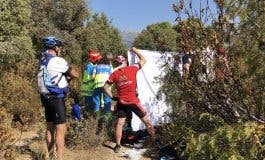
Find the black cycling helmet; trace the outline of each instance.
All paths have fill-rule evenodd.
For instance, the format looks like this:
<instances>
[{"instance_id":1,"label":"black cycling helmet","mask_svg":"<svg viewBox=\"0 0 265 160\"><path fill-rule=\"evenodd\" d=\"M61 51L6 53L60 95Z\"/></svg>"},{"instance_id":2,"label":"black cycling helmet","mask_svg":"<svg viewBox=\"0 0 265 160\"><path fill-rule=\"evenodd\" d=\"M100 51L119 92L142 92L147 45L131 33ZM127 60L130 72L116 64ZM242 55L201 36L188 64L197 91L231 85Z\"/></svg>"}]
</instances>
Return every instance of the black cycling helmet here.
<instances>
[{"instance_id":1,"label":"black cycling helmet","mask_svg":"<svg viewBox=\"0 0 265 160\"><path fill-rule=\"evenodd\" d=\"M48 48L52 48L56 46L61 47L64 45L62 41L58 38L54 36L48 36L44 38L43 41L44 46Z\"/></svg>"}]
</instances>

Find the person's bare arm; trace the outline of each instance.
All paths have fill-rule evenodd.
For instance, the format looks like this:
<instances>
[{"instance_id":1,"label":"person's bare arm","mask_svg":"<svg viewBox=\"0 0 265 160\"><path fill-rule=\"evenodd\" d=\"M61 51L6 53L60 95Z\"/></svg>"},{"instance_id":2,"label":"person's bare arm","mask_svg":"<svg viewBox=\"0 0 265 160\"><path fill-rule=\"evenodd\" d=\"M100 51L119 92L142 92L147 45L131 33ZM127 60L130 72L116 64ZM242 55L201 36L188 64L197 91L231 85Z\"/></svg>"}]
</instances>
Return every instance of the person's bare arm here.
<instances>
[{"instance_id":1,"label":"person's bare arm","mask_svg":"<svg viewBox=\"0 0 265 160\"><path fill-rule=\"evenodd\" d=\"M146 59L145 58L140 52L137 48L133 47L132 47L131 51L132 51L137 55L140 60L139 63L141 66L139 67L143 67L146 62Z\"/></svg>"},{"instance_id":2,"label":"person's bare arm","mask_svg":"<svg viewBox=\"0 0 265 160\"><path fill-rule=\"evenodd\" d=\"M107 82L106 82L103 87L104 90L111 99L113 98L112 91L111 93L110 86L111 84Z\"/></svg>"},{"instance_id":3,"label":"person's bare arm","mask_svg":"<svg viewBox=\"0 0 265 160\"><path fill-rule=\"evenodd\" d=\"M79 77L79 73L77 72L75 68L71 67L70 76L75 78Z\"/></svg>"}]
</instances>

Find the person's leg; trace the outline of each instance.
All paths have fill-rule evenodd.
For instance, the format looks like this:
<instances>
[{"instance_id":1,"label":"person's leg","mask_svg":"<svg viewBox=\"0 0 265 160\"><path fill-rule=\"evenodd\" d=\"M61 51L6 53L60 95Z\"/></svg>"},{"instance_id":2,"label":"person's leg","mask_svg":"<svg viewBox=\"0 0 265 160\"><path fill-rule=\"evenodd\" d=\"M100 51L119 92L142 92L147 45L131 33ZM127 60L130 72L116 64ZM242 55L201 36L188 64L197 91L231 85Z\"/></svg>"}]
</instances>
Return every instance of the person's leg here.
<instances>
[{"instance_id":1,"label":"person's leg","mask_svg":"<svg viewBox=\"0 0 265 160\"><path fill-rule=\"evenodd\" d=\"M48 155L47 155L50 159L54 157L55 155L55 133L56 127L54 123L53 122L53 117L54 109L53 104L50 99L42 95L41 96L41 100L43 107L44 105L45 111L46 126L45 137L46 143L47 145Z\"/></svg>"},{"instance_id":2,"label":"person's leg","mask_svg":"<svg viewBox=\"0 0 265 160\"><path fill-rule=\"evenodd\" d=\"M85 108L87 112L93 112L94 111L94 107L93 98L92 96L85 96Z\"/></svg>"},{"instance_id":3,"label":"person's leg","mask_svg":"<svg viewBox=\"0 0 265 160\"><path fill-rule=\"evenodd\" d=\"M140 104L142 103L137 103L139 104L132 104L130 105L130 109L140 118L145 125L148 132L154 139L155 137L155 130L153 126L147 116L145 110L144 110L142 105Z\"/></svg>"},{"instance_id":4,"label":"person's leg","mask_svg":"<svg viewBox=\"0 0 265 160\"><path fill-rule=\"evenodd\" d=\"M93 101L95 105L94 110L96 117L99 118L100 116L100 106L101 102L100 104L101 100L101 95L100 88L96 88L93 93Z\"/></svg>"},{"instance_id":5,"label":"person's leg","mask_svg":"<svg viewBox=\"0 0 265 160\"><path fill-rule=\"evenodd\" d=\"M126 113L128 109L129 106L127 105L120 104L118 101L117 106L117 114L118 118L115 130L116 145L113 152L118 153L121 147L121 142L123 127L125 123L126 119Z\"/></svg>"},{"instance_id":6,"label":"person's leg","mask_svg":"<svg viewBox=\"0 0 265 160\"><path fill-rule=\"evenodd\" d=\"M116 126L115 135L116 141L116 145L114 149L114 152L117 153L120 151L121 145L122 131L126 118L118 118L118 120Z\"/></svg>"},{"instance_id":7,"label":"person's leg","mask_svg":"<svg viewBox=\"0 0 265 160\"><path fill-rule=\"evenodd\" d=\"M104 109L107 120L108 121L112 118L111 109L111 99L104 91L103 93L104 105Z\"/></svg>"},{"instance_id":8,"label":"person's leg","mask_svg":"<svg viewBox=\"0 0 265 160\"><path fill-rule=\"evenodd\" d=\"M55 132L56 126L52 123L54 122L47 122L47 126L45 136L47 146L49 157L50 158L52 158L54 155L55 138Z\"/></svg>"},{"instance_id":9,"label":"person's leg","mask_svg":"<svg viewBox=\"0 0 265 160\"><path fill-rule=\"evenodd\" d=\"M141 119L145 125L148 132L154 139L156 136L155 132L156 132L155 128L153 126L150 122L150 121L147 116L146 114L145 116L141 118Z\"/></svg>"},{"instance_id":10,"label":"person's leg","mask_svg":"<svg viewBox=\"0 0 265 160\"><path fill-rule=\"evenodd\" d=\"M115 133L116 141L116 145L120 145L122 136L122 131L126 118L118 118L118 120L116 126Z\"/></svg>"},{"instance_id":11,"label":"person's leg","mask_svg":"<svg viewBox=\"0 0 265 160\"><path fill-rule=\"evenodd\" d=\"M66 127L67 129L66 124L66 123L62 124L57 124L56 127L56 146L57 156L57 160L62 160L63 158L64 145L65 139Z\"/></svg>"},{"instance_id":12,"label":"person's leg","mask_svg":"<svg viewBox=\"0 0 265 160\"><path fill-rule=\"evenodd\" d=\"M54 99L52 103L53 103L54 113L53 115L54 123L56 126L55 140L56 146L57 158L58 160L62 160L63 158L64 145L66 129L66 106L64 100L64 98L57 98L59 99Z\"/></svg>"}]
</instances>

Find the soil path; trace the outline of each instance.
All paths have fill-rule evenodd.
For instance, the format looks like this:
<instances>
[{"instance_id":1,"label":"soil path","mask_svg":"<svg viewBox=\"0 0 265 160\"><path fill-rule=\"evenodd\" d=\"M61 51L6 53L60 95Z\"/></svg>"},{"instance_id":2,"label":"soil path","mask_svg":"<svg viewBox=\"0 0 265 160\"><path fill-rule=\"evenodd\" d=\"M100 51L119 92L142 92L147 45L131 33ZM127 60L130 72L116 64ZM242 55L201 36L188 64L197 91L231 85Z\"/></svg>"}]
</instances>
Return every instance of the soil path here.
<instances>
[{"instance_id":1,"label":"soil path","mask_svg":"<svg viewBox=\"0 0 265 160\"><path fill-rule=\"evenodd\" d=\"M146 153L142 153L144 149L136 149L123 146L120 152L121 153L114 153L112 148L116 145L112 141L107 141L102 145L96 148L87 150L73 150L66 148L65 151L65 160L124 160L128 159L139 160L150 160L155 158L150 158L150 154L147 155ZM45 159L46 151L46 146L44 138L44 128L40 128L40 126L34 126L36 127L32 127L30 130L19 132L21 131L14 131L13 134L20 137L18 139L13 145L19 152L19 156L16 157L15 160L43 160ZM128 152L130 157L124 157L124 152Z\"/></svg>"}]
</instances>

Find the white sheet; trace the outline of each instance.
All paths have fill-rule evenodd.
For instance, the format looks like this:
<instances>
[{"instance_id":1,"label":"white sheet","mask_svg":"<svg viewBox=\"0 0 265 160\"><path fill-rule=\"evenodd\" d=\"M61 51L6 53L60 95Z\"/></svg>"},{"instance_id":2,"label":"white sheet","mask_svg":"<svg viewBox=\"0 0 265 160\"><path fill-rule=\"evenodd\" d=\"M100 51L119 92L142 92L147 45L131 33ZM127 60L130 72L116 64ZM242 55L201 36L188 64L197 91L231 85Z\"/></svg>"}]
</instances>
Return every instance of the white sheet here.
<instances>
[{"instance_id":1,"label":"white sheet","mask_svg":"<svg viewBox=\"0 0 265 160\"><path fill-rule=\"evenodd\" d=\"M138 96L147 113L150 120L153 125L158 125L161 123L167 123L169 120L168 116L166 116L166 112L169 111L169 108L165 103L163 99L159 100L157 98L157 93L159 89L160 85L160 83L155 79L160 76L165 72L163 72L164 68L163 66L165 63L165 57L161 53L154 51L143 50L139 50L144 57L145 57L147 62L146 63L140 71L138 71L137 76L137 82ZM132 125L133 131L136 131L141 130L145 128L144 124L141 121L134 113L133 115L132 121ZM137 56L132 52L128 51L128 57L129 63L130 65L138 62L139 60ZM170 57L169 53L166 55Z\"/></svg>"}]
</instances>

